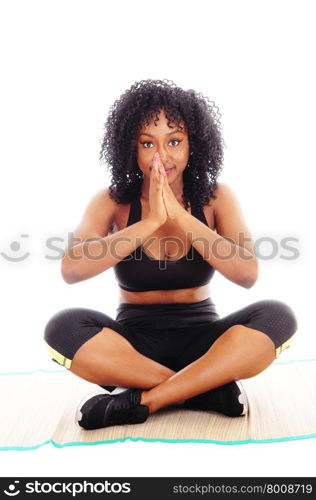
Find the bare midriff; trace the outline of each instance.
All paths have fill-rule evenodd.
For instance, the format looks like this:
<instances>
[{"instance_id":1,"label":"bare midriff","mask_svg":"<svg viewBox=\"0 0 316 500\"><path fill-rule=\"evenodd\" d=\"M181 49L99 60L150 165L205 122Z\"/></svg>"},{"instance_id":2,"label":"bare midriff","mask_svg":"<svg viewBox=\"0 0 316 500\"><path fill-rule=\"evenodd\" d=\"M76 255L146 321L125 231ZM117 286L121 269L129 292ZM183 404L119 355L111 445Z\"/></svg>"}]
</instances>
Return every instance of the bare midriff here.
<instances>
[{"instance_id":1,"label":"bare midriff","mask_svg":"<svg viewBox=\"0 0 316 500\"><path fill-rule=\"evenodd\" d=\"M119 303L143 304L166 303L186 303L199 302L209 297L210 297L209 288L209 284L193 288L170 290L158 290L138 292L127 291L119 287Z\"/></svg>"}]
</instances>

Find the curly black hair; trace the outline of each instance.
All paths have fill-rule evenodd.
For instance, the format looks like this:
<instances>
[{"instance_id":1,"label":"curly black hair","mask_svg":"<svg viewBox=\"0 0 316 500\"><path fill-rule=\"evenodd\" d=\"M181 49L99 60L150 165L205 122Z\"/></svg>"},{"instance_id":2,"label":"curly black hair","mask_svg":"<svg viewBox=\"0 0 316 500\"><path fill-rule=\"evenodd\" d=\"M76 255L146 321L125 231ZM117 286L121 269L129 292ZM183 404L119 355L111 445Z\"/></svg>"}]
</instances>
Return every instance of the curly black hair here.
<instances>
[{"instance_id":1,"label":"curly black hair","mask_svg":"<svg viewBox=\"0 0 316 500\"><path fill-rule=\"evenodd\" d=\"M187 211L189 204L200 207L208 204L211 198L216 198L214 191L217 187L217 179L222 169L224 142L221 134L220 115L215 104L201 94L191 89L186 91L179 87L171 80L153 80L149 79L134 83L111 107L105 126L105 132L100 153L100 161L106 164L111 173L111 184L109 188L109 196L119 203L129 203L135 196L140 194L141 187L144 176L137 163L137 140L140 128L154 118L158 119L159 110L164 109L169 126L181 126L181 122L185 124L188 133L190 150L189 161L183 173L183 202Z\"/></svg>"}]
</instances>

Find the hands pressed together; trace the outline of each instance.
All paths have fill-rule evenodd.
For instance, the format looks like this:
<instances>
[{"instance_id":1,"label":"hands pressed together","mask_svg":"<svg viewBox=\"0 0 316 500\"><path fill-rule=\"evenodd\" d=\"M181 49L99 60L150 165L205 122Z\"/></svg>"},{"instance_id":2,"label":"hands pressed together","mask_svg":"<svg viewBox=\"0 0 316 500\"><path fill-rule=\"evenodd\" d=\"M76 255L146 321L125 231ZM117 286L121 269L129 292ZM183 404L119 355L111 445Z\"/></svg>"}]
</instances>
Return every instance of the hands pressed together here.
<instances>
[{"instance_id":1,"label":"hands pressed together","mask_svg":"<svg viewBox=\"0 0 316 500\"><path fill-rule=\"evenodd\" d=\"M168 183L167 175L160 159L159 153L156 153L153 158L153 166L151 172L149 194L150 215L158 219L161 224L165 223L168 217L171 219L176 219L187 213L182 205L178 201Z\"/></svg>"}]
</instances>

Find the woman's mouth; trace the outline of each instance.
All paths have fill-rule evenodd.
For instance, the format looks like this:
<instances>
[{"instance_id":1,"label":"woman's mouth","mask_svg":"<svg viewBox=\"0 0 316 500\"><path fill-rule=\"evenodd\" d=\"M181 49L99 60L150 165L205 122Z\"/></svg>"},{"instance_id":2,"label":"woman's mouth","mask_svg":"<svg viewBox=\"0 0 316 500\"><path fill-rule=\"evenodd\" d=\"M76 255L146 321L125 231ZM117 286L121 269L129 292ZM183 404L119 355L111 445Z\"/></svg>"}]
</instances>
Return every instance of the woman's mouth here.
<instances>
[{"instance_id":1,"label":"woman's mouth","mask_svg":"<svg viewBox=\"0 0 316 500\"><path fill-rule=\"evenodd\" d=\"M174 169L172 168L167 168L169 169L165 169L166 174L168 174Z\"/></svg>"},{"instance_id":2,"label":"woman's mouth","mask_svg":"<svg viewBox=\"0 0 316 500\"><path fill-rule=\"evenodd\" d=\"M164 168L166 174L168 175L175 167L170 167L172 168ZM153 167L149 167L150 172L151 171Z\"/></svg>"}]
</instances>

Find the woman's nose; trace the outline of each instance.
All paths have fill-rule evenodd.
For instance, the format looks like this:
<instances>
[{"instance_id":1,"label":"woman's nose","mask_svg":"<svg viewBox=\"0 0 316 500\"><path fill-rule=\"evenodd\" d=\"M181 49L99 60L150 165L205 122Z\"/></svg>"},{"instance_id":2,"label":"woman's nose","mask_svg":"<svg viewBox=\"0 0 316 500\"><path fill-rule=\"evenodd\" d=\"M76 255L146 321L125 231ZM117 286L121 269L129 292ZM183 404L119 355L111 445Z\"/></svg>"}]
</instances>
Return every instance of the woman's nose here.
<instances>
[{"instance_id":1,"label":"woman's nose","mask_svg":"<svg viewBox=\"0 0 316 500\"><path fill-rule=\"evenodd\" d=\"M168 154L166 150L163 146L157 148L157 152L159 153L160 160L164 163L167 159L168 158Z\"/></svg>"}]
</instances>

